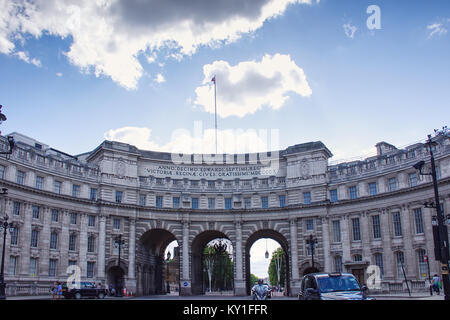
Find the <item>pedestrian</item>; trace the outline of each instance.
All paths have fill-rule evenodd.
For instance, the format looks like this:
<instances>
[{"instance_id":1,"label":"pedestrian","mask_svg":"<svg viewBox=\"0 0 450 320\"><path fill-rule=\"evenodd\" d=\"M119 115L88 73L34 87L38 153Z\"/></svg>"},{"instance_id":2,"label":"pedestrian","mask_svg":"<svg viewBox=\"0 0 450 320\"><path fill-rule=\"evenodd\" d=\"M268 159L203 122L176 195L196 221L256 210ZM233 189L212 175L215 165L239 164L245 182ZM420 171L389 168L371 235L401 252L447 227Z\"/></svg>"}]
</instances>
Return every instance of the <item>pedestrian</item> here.
<instances>
[{"instance_id":1,"label":"pedestrian","mask_svg":"<svg viewBox=\"0 0 450 320\"><path fill-rule=\"evenodd\" d=\"M52 295L52 299L56 299L57 295L57 284L58 283L54 282L52 287L51 289Z\"/></svg>"},{"instance_id":2,"label":"pedestrian","mask_svg":"<svg viewBox=\"0 0 450 320\"><path fill-rule=\"evenodd\" d=\"M436 273L433 277L432 282L432 286L434 291L437 292L437 295L440 295L440 286L441 286L440 282L440 278Z\"/></svg>"},{"instance_id":3,"label":"pedestrian","mask_svg":"<svg viewBox=\"0 0 450 320\"><path fill-rule=\"evenodd\" d=\"M57 291L58 299L61 299L62 297L62 284L59 282L57 282L58 286L57 284Z\"/></svg>"}]
</instances>

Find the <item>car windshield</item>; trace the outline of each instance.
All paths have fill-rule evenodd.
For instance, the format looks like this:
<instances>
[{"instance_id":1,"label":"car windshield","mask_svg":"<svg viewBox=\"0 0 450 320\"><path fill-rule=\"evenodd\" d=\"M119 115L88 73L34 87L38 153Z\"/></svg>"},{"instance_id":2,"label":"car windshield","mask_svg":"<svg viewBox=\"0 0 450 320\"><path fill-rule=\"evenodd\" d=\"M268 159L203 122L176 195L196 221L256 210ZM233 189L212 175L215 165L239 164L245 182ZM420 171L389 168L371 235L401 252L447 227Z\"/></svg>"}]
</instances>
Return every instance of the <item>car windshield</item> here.
<instances>
[{"instance_id":1,"label":"car windshield","mask_svg":"<svg viewBox=\"0 0 450 320\"><path fill-rule=\"evenodd\" d=\"M355 278L351 276L338 276L334 277L322 277L317 279L320 292L327 293L327 292L346 291L353 291L360 290L359 284Z\"/></svg>"}]
</instances>

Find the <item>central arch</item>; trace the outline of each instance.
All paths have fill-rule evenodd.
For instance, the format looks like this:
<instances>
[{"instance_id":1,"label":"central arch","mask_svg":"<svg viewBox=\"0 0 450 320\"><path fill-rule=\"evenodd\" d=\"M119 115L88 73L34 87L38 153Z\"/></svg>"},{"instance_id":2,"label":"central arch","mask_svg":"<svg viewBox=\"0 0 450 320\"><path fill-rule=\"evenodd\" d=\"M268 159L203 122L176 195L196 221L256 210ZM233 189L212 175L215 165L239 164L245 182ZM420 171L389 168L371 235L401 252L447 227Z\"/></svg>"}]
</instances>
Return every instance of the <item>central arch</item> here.
<instances>
[{"instance_id":1,"label":"central arch","mask_svg":"<svg viewBox=\"0 0 450 320\"><path fill-rule=\"evenodd\" d=\"M255 232L249 237L246 243L245 250L245 270L246 290L248 295L252 294L251 293L251 287L252 287L250 275L250 250L253 244L258 240L264 238L269 238L278 242L283 250L284 254L285 264L286 267L285 272L286 272L285 277L285 294L289 296L290 294L290 272L289 247L288 242L284 236L280 233L274 230L270 229L264 229Z\"/></svg>"},{"instance_id":2,"label":"central arch","mask_svg":"<svg viewBox=\"0 0 450 320\"><path fill-rule=\"evenodd\" d=\"M192 276L191 280L192 294L196 295L205 293L204 282L204 276L203 269L204 271L203 258L203 251L206 245L211 241L215 239L225 239L230 240L225 234L219 231L213 230L209 230L201 233L196 236L192 243L191 249L192 257Z\"/></svg>"}]
</instances>

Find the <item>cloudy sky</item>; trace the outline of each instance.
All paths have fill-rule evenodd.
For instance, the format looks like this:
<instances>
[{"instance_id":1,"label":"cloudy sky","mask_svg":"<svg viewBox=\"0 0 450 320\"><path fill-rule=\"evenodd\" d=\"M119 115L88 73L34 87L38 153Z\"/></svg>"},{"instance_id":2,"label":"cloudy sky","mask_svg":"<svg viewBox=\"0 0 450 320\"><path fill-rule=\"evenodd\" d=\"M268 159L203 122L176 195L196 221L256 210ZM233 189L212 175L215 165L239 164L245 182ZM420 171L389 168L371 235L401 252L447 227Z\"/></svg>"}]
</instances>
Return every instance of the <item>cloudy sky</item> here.
<instances>
[{"instance_id":1,"label":"cloudy sky","mask_svg":"<svg viewBox=\"0 0 450 320\"><path fill-rule=\"evenodd\" d=\"M143 149L183 152L215 152L215 108L217 112L219 152L245 152L282 149L295 144L320 140L333 152L332 162L373 155L375 144L383 140L401 147L422 140L436 128L448 125L450 93L450 2L446 0L419 1L405 0L189 0L0 0L0 102L8 119L0 128L3 134L17 131L68 153L77 154L92 150L106 139L126 142Z\"/></svg>"}]
</instances>

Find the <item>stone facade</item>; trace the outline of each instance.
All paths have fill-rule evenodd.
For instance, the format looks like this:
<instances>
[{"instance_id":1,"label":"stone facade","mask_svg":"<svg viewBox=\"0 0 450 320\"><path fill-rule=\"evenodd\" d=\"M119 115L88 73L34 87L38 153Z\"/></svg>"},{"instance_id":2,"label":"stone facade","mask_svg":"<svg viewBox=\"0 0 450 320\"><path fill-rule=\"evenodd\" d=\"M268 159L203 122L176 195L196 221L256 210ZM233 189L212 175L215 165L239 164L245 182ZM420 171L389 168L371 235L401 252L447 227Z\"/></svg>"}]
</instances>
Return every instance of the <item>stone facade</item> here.
<instances>
[{"instance_id":1,"label":"stone facade","mask_svg":"<svg viewBox=\"0 0 450 320\"><path fill-rule=\"evenodd\" d=\"M348 271L367 281L367 267L378 264L382 272L381 279L382 290L403 290L405 284L399 261L403 261L406 275L414 291L424 289L427 270L423 255L429 255L430 274L439 273L439 264L434 260L431 218L435 214L434 209L424 208L423 203L435 199L430 176L419 178L412 166L421 159L429 165L429 155L423 144L416 144L400 150L384 142L377 144L377 156L358 161L330 165L328 160L332 155L322 142L305 143L272 153L237 155L180 155L140 150L133 146L117 142L105 141L92 152L72 156L14 132L17 145L12 155L0 158L0 186L9 190L1 199L1 213L17 224L17 235L8 234L5 259L7 294L42 294L55 281L66 281L68 265L79 265L82 280L113 284L118 276L129 291L141 295L165 292L164 249L175 239L179 246L179 293L186 295L204 293L204 287L201 253L206 243L217 238L227 238L232 242L235 271L234 291L236 295L247 295L250 285L250 248L257 239L271 238L279 242L284 250L287 261L287 293L297 294L302 275L312 270L310 251L307 244L310 234L318 240L314 258L315 269L322 271ZM440 196L445 213L450 209L450 140L447 135L434 138L438 144L434 153L438 170ZM120 235L126 244L121 250L120 269L114 239ZM6 149L6 138L1 140Z\"/></svg>"}]
</instances>

